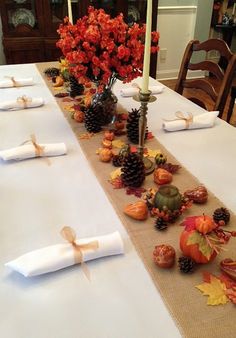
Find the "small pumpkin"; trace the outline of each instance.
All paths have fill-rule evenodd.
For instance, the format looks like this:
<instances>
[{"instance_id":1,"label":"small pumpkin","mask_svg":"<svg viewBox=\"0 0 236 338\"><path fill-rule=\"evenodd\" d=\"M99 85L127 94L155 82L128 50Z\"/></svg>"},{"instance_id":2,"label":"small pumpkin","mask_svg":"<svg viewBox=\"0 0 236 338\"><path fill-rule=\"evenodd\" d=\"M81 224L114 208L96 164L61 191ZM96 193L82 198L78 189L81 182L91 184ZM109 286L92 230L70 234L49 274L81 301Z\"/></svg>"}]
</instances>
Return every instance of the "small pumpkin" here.
<instances>
[{"instance_id":1,"label":"small pumpkin","mask_svg":"<svg viewBox=\"0 0 236 338\"><path fill-rule=\"evenodd\" d=\"M185 256L189 257L195 261L197 263L201 264L205 264L210 262L213 261L217 254L215 250L213 250L211 255L209 256L211 257L207 257L200 251L199 246L197 243L193 244L188 244L188 240L190 236L195 232L198 230L193 230L189 231L185 230L181 233L180 238L180 248Z\"/></svg>"},{"instance_id":2,"label":"small pumpkin","mask_svg":"<svg viewBox=\"0 0 236 338\"><path fill-rule=\"evenodd\" d=\"M164 154L160 152L161 153L157 153L157 155L155 157L155 161L157 165L166 163L167 159L167 158Z\"/></svg>"},{"instance_id":3,"label":"small pumpkin","mask_svg":"<svg viewBox=\"0 0 236 338\"><path fill-rule=\"evenodd\" d=\"M115 129L120 130L124 129L125 125L126 124L122 121L118 121L120 120L116 121L115 120L114 127L115 125Z\"/></svg>"},{"instance_id":4,"label":"small pumpkin","mask_svg":"<svg viewBox=\"0 0 236 338\"><path fill-rule=\"evenodd\" d=\"M180 209L180 208L182 204L182 197L177 187L176 187L172 185L162 185L158 190L155 195L154 200L154 206L160 210L163 210L163 208L166 208L171 211Z\"/></svg>"},{"instance_id":5,"label":"small pumpkin","mask_svg":"<svg viewBox=\"0 0 236 338\"><path fill-rule=\"evenodd\" d=\"M106 148L111 149L112 147L112 141L105 138L104 138L102 142L103 147Z\"/></svg>"},{"instance_id":6,"label":"small pumpkin","mask_svg":"<svg viewBox=\"0 0 236 338\"><path fill-rule=\"evenodd\" d=\"M54 82L53 87L58 87L63 86L64 82L63 78L61 76L57 76L55 80L55 84Z\"/></svg>"},{"instance_id":7,"label":"small pumpkin","mask_svg":"<svg viewBox=\"0 0 236 338\"><path fill-rule=\"evenodd\" d=\"M139 220L146 220L148 216L148 209L147 205L144 201L140 200L132 204L128 204L124 209L124 213L134 219Z\"/></svg>"},{"instance_id":8,"label":"small pumpkin","mask_svg":"<svg viewBox=\"0 0 236 338\"><path fill-rule=\"evenodd\" d=\"M112 151L111 150L107 148L102 148L104 149L101 149L99 153L99 157L102 162L109 162L111 159L113 155Z\"/></svg>"},{"instance_id":9,"label":"small pumpkin","mask_svg":"<svg viewBox=\"0 0 236 338\"><path fill-rule=\"evenodd\" d=\"M195 226L198 231L203 234L206 234L210 232L214 229L217 227L215 226L217 226L212 217L208 216L203 214L195 219Z\"/></svg>"},{"instance_id":10,"label":"small pumpkin","mask_svg":"<svg viewBox=\"0 0 236 338\"><path fill-rule=\"evenodd\" d=\"M112 141L114 138L114 132L107 130L104 132L104 138L110 141Z\"/></svg>"},{"instance_id":11,"label":"small pumpkin","mask_svg":"<svg viewBox=\"0 0 236 338\"><path fill-rule=\"evenodd\" d=\"M80 123L82 123L84 120L84 112L80 111L75 111L75 113L73 115L74 120Z\"/></svg>"},{"instance_id":12,"label":"small pumpkin","mask_svg":"<svg viewBox=\"0 0 236 338\"><path fill-rule=\"evenodd\" d=\"M158 168L154 170L154 182L159 185L167 184L171 182L173 177L171 173L170 172L166 170L161 168Z\"/></svg>"}]
</instances>

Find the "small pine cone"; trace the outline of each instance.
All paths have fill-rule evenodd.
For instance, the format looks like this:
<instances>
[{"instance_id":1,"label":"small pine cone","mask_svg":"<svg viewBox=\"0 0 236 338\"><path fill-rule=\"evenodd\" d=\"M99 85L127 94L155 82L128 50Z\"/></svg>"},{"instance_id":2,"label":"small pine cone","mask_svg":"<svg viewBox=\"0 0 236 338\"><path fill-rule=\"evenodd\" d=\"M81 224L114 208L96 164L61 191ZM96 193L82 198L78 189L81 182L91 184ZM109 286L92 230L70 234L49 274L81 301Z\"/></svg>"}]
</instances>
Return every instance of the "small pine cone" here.
<instances>
[{"instance_id":1,"label":"small pine cone","mask_svg":"<svg viewBox=\"0 0 236 338\"><path fill-rule=\"evenodd\" d=\"M126 126L127 132L127 136L130 142L137 144L139 143L139 124L140 110L138 109L132 109L131 113L130 111L129 113ZM148 130L146 130L145 135L145 139L147 138Z\"/></svg>"},{"instance_id":2,"label":"small pine cone","mask_svg":"<svg viewBox=\"0 0 236 338\"><path fill-rule=\"evenodd\" d=\"M183 256L179 258L178 263L180 271L184 273L191 273L193 272L196 265L196 264L192 259L188 257Z\"/></svg>"},{"instance_id":3,"label":"small pine cone","mask_svg":"<svg viewBox=\"0 0 236 338\"><path fill-rule=\"evenodd\" d=\"M134 187L140 187L145 179L145 169L144 164L142 160L139 155L140 154L134 153L130 153L124 157L123 165L121 169L122 173L121 177L123 182L125 186Z\"/></svg>"},{"instance_id":4,"label":"small pine cone","mask_svg":"<svg viewBox=\"0 0 236 338\"><path fill-rule=\"evenodd\" d=\"M80 95L82 95L84 92L84 87L83 85L78 83L78 81L74 76L70 76L69 78L70 86L70 96L73 97Z\"/></svg>"},{"instance_id":5,"label":"small pine cone","mask_svg":"<svg viewBox=\"0 0 236 338\"><path fill-rule=\"evenodd\" d=\"M160 217L158 217L155 222L155 227L158 231L162 231L167 229L168 226L166 221L162 218Z\"/></svg>"},{"instance_id":6,"label":"small pine cone","mask_svg":"<svg viewBox=\"0 0 236 338\"><path fill-rule=\"evenodd\" d=\"M85 111L84 118L84 124L87 131L90 132L96 133L100 131L101 131L101 122L99 118L99 114L97 114L97 111L92 106Z\"/></svg>"},{"instance_id":7,"label":"small pine cone","mask_svg":"<svg viewBox=\"0 0 236 338\"><path fill-rule=\"evenodd\" d=\"M124 157L120 155L114 155L112 159L112 164L116 167L121 167L123 163L124 159Z\"/></svg>"},{"instance_id":8,"label":"small pine cone","mask_svg":"<svg viewBox=\"0 0 236 338\"><path fill-rule=\"evenodd\" d=\"M59 76L60 72L61 71L57 68L55 67L51 67L44 70L45 75L51 78L55 78L53 77Z\"/></svg>"},{"instance_id":9,"label":"small pine cone","mask_svg":"<svg viewBox=\"0 0 236 338\"><path fill-rule=\"evenodd\" d=\"M213 218L216 223L219 223L220 221L224 221L225 225L226 224L229 222L230 218L230 214L228 210L229 209L227 209L223 207L219 208L218 208L214 211L213 216Z\"/></svg>"}]
</instances>

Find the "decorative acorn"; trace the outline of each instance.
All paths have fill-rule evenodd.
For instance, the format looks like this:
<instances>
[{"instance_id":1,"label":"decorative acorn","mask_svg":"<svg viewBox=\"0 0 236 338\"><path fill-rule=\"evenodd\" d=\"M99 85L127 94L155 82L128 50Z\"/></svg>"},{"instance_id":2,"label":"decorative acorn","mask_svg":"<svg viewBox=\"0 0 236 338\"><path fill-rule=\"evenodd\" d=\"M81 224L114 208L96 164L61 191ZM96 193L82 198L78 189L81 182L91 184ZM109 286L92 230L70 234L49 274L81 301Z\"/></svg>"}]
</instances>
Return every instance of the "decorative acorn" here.
<instances>
[{"instance_id":1,"label":"decorative acorn","mask_svg":"<svg viewBox=\"0 0 236 338\"><path fill-rule=\"evenodd\" d=\"M75 111L73 115L73 119L77 122L81 123L84 122L84 112L80 111Z\"/></svg>"},{"instance_id":2,"label":"decorative acorn","mask_svg":"<svg viewBox=\"0 0 236 338\"><path fill-rule=\"evenodd\" d=\"M189 199L195 203L200 204L202 204L206 202L208 198L208 193L206 188L205 187L201 185L192 190L187 190L184 194L184 196L189 198Z\"/></svg>"},{"instance_id":3,"label":"decorative acorn","mask_svg":"<svg viewBox=\"0 0 236 338\"><path fill-rule=\"evenodd\" d=\"M131 113L130 111L129 113L126 126L127 132L127 136L130 142L137 144L139 143L139 126L140 110L138 109L132 109ZM148 131L146 129L145 136L145 140L147 137Z\"/></svg>"},{"instance_id":4,"label":"decorative acorn","mask_svg":"<svg viewBox=\"0 0 236 338\"><path fill-rule=\"evenodd\" d=\"M177 210L181 207L182 201L182 197L180 193L179 192L178 188L172 185L162 185L158 190L155 195L154 200L154 206L160 210L167 208L169 210L174 211L172 210Z\"/></svg>"},{"instance_id":5,"label":"decorative acorn","mask_svg":"<svg viewBox=\"0 0 236 338\"><path fill-rule=\"evenodd\" d=\"M124 209L124 213L134 219L139 220L146 220L148 216L148 210L147 206L145 202L141 200L138 201L132 204L128 204Z\"/></svg>"},{"instance_id":6,"label":"decorative acorn","mask_svg":"<svg viewBox=\"0 0 236 338\"><path fill-rule=\"evenodd\" d=\"M99 117L100 116L97 111L96 107L92 107L92 106L85 110L85 115L84 117L85 127L88 132L98 133L97 132L101 131L101 121Z\"/></svg>"},{"instance_id":7,"label":"decorative acorn","mask_svg":"<svg viewBox=\"0 0 236 338\"><path fill-rule=\"evenodd\" d=\"M104 149L101 149L99 153L99 157L102 162L109 162L111 159L113 155L112 151L111 150L107 148L102 148Z\"/></svg>"},{"instance_id":8,"label":"decorative acorn","mask_svg":"<svg viewBox=\"0 0 236 338\"><path fill-rule=\"evenodd\" d=\"M122 174L121 175L122 180L125 186L134 187L140 187L145 179L145 169L144 164L139 154L135 153L129 153L124 159L123 165L121 169Z\"/></svg>"}]
</instances>

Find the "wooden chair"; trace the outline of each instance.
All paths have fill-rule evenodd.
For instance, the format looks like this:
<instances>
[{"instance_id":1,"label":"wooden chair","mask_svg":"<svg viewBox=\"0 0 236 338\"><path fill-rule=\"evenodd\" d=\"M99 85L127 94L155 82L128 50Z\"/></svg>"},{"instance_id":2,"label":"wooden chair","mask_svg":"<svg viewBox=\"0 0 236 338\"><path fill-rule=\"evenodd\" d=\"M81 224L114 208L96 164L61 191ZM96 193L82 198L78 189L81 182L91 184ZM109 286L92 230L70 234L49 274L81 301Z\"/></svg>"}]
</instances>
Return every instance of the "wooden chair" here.
<instances>
[{"instance_id":1,"label":"wooden chair","mask_svg":"<svg viewBox=\"0 0 236 338\"><path fill-rule=\"evenodd\" d=\"M226 43L220 39L210 39L201 43L197 40L193 40L188 43L182 61L177 82L176 84L175 91L182 95L185 88L193 89L193 97L187 97L189 99L207 110L219 110L219 117L222 117L226 101L229 94L236 67L236 54L233 54ZM219 52L220 58L227 62L226 68L222 69L218 64L212 61L207 60L205 56L203 61L196 63L192 63L191 60L192 56L198 52L203 51L207 52L215 50ZM208 71L209 73L207 77L189 80L187 78L188 70L193 71ZM207 94L198 96L200 97L194 97L199 92ZM211 107L207 107L207 103L212 102Z\"/></svg>"}]
</instances>

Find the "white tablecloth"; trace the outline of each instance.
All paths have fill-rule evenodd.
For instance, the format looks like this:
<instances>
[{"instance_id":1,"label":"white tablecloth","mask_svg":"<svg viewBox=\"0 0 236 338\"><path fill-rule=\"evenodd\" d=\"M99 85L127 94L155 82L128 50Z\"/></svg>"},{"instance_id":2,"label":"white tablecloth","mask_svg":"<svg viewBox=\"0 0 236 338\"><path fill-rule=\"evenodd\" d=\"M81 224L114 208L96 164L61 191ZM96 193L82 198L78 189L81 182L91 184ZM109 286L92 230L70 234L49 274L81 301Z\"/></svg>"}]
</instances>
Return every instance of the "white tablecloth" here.
<instances>
[{"instance_id":1,"label":"white tablecloth","mask_svg":"<svg viewBox=\"0 0 236 338\"><path fill-rule=\"evenodd\" d=\"M68 150L68 156L53 158L50 167L39 159L14 163L0 162L0 192L1 196L0 211L1 218L0 237L0 302L1 306L0 327L1 337L8 338L142 338L181 338L180 334L143 264L139 258L124 228L89 166L70 127L34 65L0 66L1 76L10 74L17 77L33 76L35 85L31 87L3 89L0 93L0 100L9 98L17 92L17 96L25 95L33 97L39 93L45 100L45 105L39 110L28 109L22 112L0 112L0 149L7 149L27 139L31 134L35 134L37 139L46 143L65 142ZM157 95L157 101L149 105L148 122L153 133L180 162L196 176L231 209L236 213L236 201L234 191L236 180L235 174L236 150L234 146L236 137L236 130L217 118L216 127L210 129L183 131L168 133L162 130L162 118L172 118L176 111L190 112L194 114L202 113L202 109L165 87L163 93ZM125 243L125 255L88 262L92 281L88 282L79 266L75 266L52 274L28 279L4 267L4 263L32 250L62 241L59 232L63 225L74 227L80 237L97 236L119 230ZM117 82L115 88L120 104L127 109L139 107L139 103L129 98L122 98L119 94L121 83ZM152 79L151 85L157 83Z\"/></svg>"}]
</instances>

